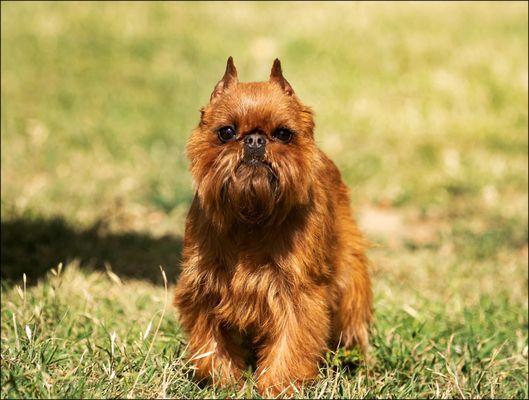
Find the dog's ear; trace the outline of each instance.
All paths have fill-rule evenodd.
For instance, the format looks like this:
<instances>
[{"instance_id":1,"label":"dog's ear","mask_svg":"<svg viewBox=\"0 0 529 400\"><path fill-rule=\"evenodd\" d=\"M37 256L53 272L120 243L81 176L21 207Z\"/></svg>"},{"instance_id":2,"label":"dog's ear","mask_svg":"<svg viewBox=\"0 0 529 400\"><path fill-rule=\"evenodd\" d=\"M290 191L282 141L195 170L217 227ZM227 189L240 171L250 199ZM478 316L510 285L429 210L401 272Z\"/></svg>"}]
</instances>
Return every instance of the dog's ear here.
<instances>
[{"instance_id":1,"label":"dog's ear","mask_svg":"<svg viewBox=\"0 0 529 400\"><path fill-rule=\"evenodd\" d=\"M281 64L280 60L276 58L273 64L270 76L269 81L279 84L283 90L287 95L291 95L295 92L289 83L283 76L282 71Z\"/></svg>"},{"instance_id":2,"label":"dog's ear","mask_svg":"<svg viewBox=\"0 0 529 400\"><path fill-rule=\"evenodd\" d=\"M225 73L223 77L216 85L211 95L210 100L211 102L215 98L219 96L230 86L238 82L237 71L235 66L233 62L233 58L230 56L227 61L226 69Z\"/></svg>"}]
</instances>

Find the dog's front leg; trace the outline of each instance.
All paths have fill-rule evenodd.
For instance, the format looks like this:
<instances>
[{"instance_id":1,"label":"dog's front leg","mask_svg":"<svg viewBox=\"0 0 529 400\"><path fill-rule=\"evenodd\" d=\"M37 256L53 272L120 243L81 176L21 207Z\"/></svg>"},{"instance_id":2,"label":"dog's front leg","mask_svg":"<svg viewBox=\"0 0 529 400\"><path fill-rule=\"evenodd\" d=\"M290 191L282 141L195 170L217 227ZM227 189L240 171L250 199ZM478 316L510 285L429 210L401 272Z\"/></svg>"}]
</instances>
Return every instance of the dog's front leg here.
<instances>
[{"instance_id":1,"label":"dog's front leg","mask_svg":"<svg viewBox=\"0 0 529 400\"><path fill-rule=\"evenodd\" d=\"M227 334L215 323L208 319L207 313L196 314L197 318L190 330L188 350L189 359L195 370L195 377L199 380L210 378L216 383L223 385L236 383L241 378L241 369L244 368L244 360L239 353L238 349L234 348Z\"/></svg>"},{"instance_id":2,"label":"dog's front leg","mask_svg":"<svg viewBox=\"0 0 529 400\"><path fill-rule=\"evenodd\" d=\"M178 308L180 313L179 319L189 338L187 353L189 360L195 370L195 377L199 380L211 377L214 383L228 384L237 381L241 375L240 369L244 368L244 360L238 347L233 344L229 336L222 327L212 311L215 303L207 296L197 296L201 289L195 285L186 270L184 270L177 285L175 295L175 304Z\"/></svg>"},{"instance_id":3,"label":"dog's front leg","mask_svg":"<svg viewBox=\"0 0 529 400\"><path fill-rule=\"evenodd\" d=\"M303 383L315 379L318 373L318 365L327 347L327 342L330 332L330 322L328 308L323 293L318 293L319 288L312 291L301 293L294 297L285 295L281 308L273 309L274 315L270 322L271 328L264 339L264 345L259 352L258 365L256 376L259 392L264 395L276 395L282 392L287 393L292 393L292 384L298 386Z\"/></svg>"}]
</instances>

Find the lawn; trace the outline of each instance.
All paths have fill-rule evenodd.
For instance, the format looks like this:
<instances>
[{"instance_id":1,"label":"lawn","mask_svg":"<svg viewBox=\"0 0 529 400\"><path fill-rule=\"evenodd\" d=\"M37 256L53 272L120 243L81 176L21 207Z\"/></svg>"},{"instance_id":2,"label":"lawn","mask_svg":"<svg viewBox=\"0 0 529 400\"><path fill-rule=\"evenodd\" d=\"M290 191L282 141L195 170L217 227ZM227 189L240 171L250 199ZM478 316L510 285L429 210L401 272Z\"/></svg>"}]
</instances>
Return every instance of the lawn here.
<instances>
[{"instance_id":1,"label":"lawn","mask_svg":"<svg viewBox=\"0 0 529 400\"><path fill-rule=\"evenodd\" d=\"M371 362L348 367L352 355L328 353L317 383L302 388L297 397L403 397L528 398L528 7L527 3L184 3L1 3L1 398L202 397L257 397L251 378L243 389L196 385L185 359L186 340L170 301L178 272L184 219L194 192L183 147L229 57L233 55L242 81L266 80L274 57L281 57L284 73L300 98L316 112L316 140L342 171L359 224L374 245L370 252L375 299Z\"/></svg>"}]
</instances>

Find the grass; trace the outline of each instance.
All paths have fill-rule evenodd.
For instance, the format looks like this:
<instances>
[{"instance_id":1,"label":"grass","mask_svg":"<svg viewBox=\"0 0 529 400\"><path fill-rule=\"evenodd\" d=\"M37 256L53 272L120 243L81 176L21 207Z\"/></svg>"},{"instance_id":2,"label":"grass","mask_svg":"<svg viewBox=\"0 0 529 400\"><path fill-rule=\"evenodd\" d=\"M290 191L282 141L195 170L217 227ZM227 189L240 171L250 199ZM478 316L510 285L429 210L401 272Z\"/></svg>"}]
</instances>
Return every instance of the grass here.
<instances>
[{"instance_id":1,"label":"grass","mask_svg":"<svg viewBox=\"0 0 529 400\"><path fill-rule=\"evenodd\" d=\"M372 343L373 362L348 370L346 354L328 354L317 383L303 388L297 397L483 397L528 398L528 189L528 7L526 3L382 3L150 3L2 3L1 53L1 227L2 292L1 297L1 397L256 397L251 380L243 390L195 384L184 357L186 342L173 308L165 303L177 277L185 214L194 193L184 153L185 142L224 67L227 56L233 55L242 80L266 80L273 58L281 57L285 75L300 97L316 111L316 141L338 165L349 187L360 225L376 246L371 250L376 314ZM169 286L166 292L158 265L165 269Z\"/></svg>"}]
</instances>

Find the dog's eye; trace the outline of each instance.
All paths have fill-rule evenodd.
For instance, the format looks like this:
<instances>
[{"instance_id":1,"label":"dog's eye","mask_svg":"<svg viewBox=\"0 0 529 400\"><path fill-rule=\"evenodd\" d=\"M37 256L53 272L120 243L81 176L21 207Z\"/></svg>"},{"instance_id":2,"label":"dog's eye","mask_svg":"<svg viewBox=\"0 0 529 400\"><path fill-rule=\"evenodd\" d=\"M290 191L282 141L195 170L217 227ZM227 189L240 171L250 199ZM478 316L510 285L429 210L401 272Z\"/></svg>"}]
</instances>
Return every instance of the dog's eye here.
<instances>
[{"instance_id":1,"label":"dog's eye","mask_svg":"<svg viewBox=\"0 0 529 400\"><path fill-rule=\"evenodd\" d=\"M293 133L289 129L285 128L280 128L275 131L273 136L277 139L282 142L287 143L292 139Z\"/></svg>"},{"instance_id":2,"label":"dog's eye","mask_svg":"<svg viewBox=\"0 0 529 400\"><path fill-rule=\"evenodd\" d=\"M226 126L221 128L218 130L218 135L219 139L223 142L226 142L234 140L236 136L236 133L234 127L230 126Z\"/></svg>"}]
</instances>

